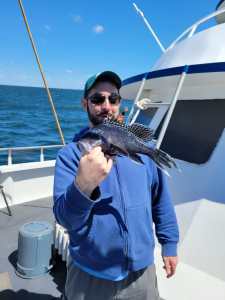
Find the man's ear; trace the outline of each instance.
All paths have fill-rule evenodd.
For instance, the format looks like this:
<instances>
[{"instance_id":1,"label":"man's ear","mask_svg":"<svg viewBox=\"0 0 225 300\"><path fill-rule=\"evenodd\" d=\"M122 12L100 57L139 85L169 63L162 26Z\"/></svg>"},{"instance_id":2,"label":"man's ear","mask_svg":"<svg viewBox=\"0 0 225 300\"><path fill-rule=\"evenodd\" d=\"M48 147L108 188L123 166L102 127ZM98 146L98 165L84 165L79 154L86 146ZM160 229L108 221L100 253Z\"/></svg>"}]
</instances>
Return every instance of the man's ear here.
<instances>
[{"instance_id":1,"label":"man's ear","mask_svg":"<svg viewBox=\"0 0 225 300\"><path fill-rule=\"evenodd\" d=\"M83 109L86 111L87 111L87 107L88 103L87 105L87 99L85 98L83 98L81 102L82 104Z\"/></svg>"}]
</instances>

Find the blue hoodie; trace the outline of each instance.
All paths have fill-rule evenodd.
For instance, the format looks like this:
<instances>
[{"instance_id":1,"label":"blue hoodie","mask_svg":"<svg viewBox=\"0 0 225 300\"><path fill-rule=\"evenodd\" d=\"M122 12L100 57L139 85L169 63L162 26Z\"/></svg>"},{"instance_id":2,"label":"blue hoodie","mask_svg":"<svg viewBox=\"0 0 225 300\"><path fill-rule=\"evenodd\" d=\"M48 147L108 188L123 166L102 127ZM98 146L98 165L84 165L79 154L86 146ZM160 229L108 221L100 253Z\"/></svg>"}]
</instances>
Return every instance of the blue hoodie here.
<instances>
[{"instance_id":1,"label":"blue hoodie","mask_svg":"<svg viewBox=\"0 0 225 300\"><path fill-rule=\"evenodd\" d=\"M127 157L123 156L117 156L110 173L95 191L95 200L93 200L79 190L74 181L77 171L81 154L76 143L87 129L83 129L72 142L59 151L56 162L54 184L54 212L57 222L68 230L70 241L69 249L74 264L95 277L116 281L125 278L130 271L135 271L146 267L154 263L154 248L153 221L155 225L155 231L159 242L162 246L162 256L177 256L178 228L175 214L164 176L148 156L140 155L145 164L137 164Z\"/></svg>"}]
</instances>

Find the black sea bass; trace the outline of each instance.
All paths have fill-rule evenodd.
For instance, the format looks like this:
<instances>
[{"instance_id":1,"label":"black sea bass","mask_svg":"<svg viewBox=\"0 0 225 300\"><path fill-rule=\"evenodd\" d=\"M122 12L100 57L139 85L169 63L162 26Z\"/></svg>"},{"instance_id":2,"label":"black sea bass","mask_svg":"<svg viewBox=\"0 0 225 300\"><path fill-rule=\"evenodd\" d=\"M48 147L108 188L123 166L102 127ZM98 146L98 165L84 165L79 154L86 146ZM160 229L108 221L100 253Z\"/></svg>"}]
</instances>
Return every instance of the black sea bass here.
<instances>
[{"instance_id":1,"label":"black sea bass","mask_svg":"<svg viewBox=\"0 0 225 300\"><path fill-rule=\"evenodd\" d=\"M153 160L154 160L158 167L162 168L166 167L171 168L172 166L176 166L174 159L166 153L161 150L155 149L149 146L147 143L153 139L153 131L149 128L141 124L135 123L131 125L122 124L118 122L110 120L104 120L101 124L89 129L82 137L78 142L78 147L81 152L89 152L92 148L97 146L101 146L102 150L106 156L114 157L117 155L125 155L129 157L133 160L139 163L143 163L140 156L137 154L144 154L148 156Z\"/></svg>"}]
</instances>

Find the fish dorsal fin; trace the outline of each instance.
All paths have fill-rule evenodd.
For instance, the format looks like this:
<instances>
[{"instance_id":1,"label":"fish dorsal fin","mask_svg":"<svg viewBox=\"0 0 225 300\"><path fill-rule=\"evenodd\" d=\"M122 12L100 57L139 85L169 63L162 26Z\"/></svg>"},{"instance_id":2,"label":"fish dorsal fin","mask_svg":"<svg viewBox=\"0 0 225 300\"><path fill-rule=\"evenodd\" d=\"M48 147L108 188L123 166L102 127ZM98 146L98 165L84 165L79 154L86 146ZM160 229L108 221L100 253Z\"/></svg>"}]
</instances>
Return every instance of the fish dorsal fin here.
<instances>
[{"instance_id":1,"label":"fish dorsal fin","mask_svg":"<svg viewBox=\"0 0 225 300\"><path fill-rule=\"evenodd\" d=\"M107 125L112 126L121 127L119 128L124 128L128 129L128 127L124 122L120 122L115 119L105 119L103 122L103 124L107 126Z\"/></svg>"},{"instance_id":2,"label":"fish dorsal fin","mask_svg":"<svg viewBox=\"0 0 225 300\"><path fill-rule=\"evenodd\" d=\"M129 131L133 133L136 136L146 142L148 142L152 140L153 138L154 131L151 129L141 124L137 123L133 123L132 125L128 126Z\"/></svg>"},{"instance_id":3,"label":"fish dorsal fin","mask_svg":"<svg viewBox=\"0 0 225 300\"><path fill-rule=\"evenodd\" d=\"M126 125L125 123L121 122L119 122L114 119L108 120L108 119L103 121L103 124L114 126L118 127L123 128L128 131L132 133L138 138L144 141L144 142L148 142L152 140L153 138L154 131L148 127L138 123L134 123L131 125Z\"/></svg>"},{"instance_id":4,"label":"fish dorsal fin","mask_svg":"<svg viewBox=\"0 0 225 300\"><path fill-rule=\"evenodd\" d=\"M103 123L107 124L111 124L125 126L127 125L123 122L119 122L116 118L111 118L113 119L105 119L104 118Z\"/></svg>"}]
</instances>

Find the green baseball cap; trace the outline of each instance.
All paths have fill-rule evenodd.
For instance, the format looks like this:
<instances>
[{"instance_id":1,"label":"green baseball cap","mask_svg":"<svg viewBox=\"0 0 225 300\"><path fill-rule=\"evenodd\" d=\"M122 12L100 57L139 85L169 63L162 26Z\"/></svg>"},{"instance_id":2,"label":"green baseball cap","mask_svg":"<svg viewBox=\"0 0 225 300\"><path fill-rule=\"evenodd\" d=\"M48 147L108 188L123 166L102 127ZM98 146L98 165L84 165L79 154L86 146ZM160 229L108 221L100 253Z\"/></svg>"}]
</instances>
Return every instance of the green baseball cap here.
<instances>
[{"instance_id":1,"label":"green baseball cap","mask_svg":"<svg viewBox=\"0 0 225 300\"><path fill-rule=\"evenodd\" d=\"M84 89L84 97L86 97L89 90L93 87L95 83L103 81L108 81L114 83L118 90L121 88L122 82L119 76L115 73L111 71L105 71L96 74L92 76L86 81Z\"/></svg>"}]
</instances>

